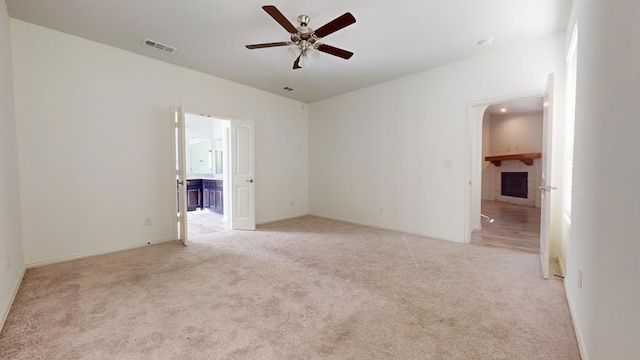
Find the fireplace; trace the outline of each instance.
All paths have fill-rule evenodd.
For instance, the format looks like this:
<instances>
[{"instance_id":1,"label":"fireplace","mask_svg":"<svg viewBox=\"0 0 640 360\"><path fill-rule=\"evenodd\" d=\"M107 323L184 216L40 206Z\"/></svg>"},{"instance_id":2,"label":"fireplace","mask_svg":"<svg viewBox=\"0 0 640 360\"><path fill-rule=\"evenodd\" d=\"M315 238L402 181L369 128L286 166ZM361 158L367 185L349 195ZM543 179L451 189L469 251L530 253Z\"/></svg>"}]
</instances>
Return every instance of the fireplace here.
<instances>
[{"instance_id":1,"label":"fireplace","mask_svg":"<svg viewBox=\"0 0 640 360\"><path fill-rule=\"evenodd\" d=\"M531 206L540 207L541 196L538 188L540 185L541 159L534 159L534 165L527 165L518 160L515 161L507 159L502 161L501 166L492 166L488 168L493 170L493 185L490 190L493 195L493 200L501 202L526 206ZM512 173L519 173L522 175L514 175L519 179L513 179ZM514 188L522 191L514 194ZM501 174L508 173L505 175Z\"/></svg>"},{"instance_id":2,"label":"fireplace","mask_svg":"<svg viewBox=\"0 0 640 360\"><path fill-rule=\"evenodd\" d=\"M501 195L506 196L522 198L528 198L528 172L501 172Z\"/></svg>"}]
</instances>

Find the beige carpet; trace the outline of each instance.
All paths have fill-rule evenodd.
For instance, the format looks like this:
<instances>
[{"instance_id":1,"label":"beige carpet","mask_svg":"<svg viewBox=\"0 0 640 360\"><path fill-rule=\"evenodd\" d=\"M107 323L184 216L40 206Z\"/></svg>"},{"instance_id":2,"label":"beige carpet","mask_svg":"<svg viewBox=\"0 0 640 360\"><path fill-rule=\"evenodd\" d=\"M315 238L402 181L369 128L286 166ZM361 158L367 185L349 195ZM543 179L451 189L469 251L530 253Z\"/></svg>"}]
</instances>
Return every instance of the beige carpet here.
<instances>
[{"instance_id":1,"label":"beige carpet","mask_svg":"<svg viewBox=\"0 0 640 360\"><path fill-rule=\"evenodd\" d=\"M256 232L227 231L199 237L187 248L175 242L28 270L5 327L0 336L0 358L5 359L580 359L561 280L541 280L537 255L501 249L455 244L311 217L304 217L260 226Z\"/></svg>"}]
</instances>

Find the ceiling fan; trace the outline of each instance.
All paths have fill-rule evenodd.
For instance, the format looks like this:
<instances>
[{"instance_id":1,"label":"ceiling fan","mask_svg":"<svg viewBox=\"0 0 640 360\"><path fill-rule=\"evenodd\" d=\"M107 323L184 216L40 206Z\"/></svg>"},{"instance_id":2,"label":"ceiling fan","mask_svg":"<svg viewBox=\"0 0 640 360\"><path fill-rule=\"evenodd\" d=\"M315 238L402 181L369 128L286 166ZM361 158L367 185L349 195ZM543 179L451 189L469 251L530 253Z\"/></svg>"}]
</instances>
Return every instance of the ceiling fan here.
<instances>
[{"instance_id":1,"label":"ceiling fan","mask_svg":"<svg viewBox=\"0 0 640 360\"><path fill-rule=\"evenodd\" d=\"M293 69L298 69L310 65L318 55L318 51L326 53L346 59L352 58L352 52L338 48L319 42L320 39L352 24L356 22L352 14L348 12L340 16L319 28L315 30L307 26L311 19L306 15L301 15L296 18L300 25L296 27L290 22L285 17L274 5L266 5L261 7L290 34L290 41L245 45L249 49L254 49L284 46L295 46L291 48L297 56L293 64Z\"/></svg>"}]
</instances>

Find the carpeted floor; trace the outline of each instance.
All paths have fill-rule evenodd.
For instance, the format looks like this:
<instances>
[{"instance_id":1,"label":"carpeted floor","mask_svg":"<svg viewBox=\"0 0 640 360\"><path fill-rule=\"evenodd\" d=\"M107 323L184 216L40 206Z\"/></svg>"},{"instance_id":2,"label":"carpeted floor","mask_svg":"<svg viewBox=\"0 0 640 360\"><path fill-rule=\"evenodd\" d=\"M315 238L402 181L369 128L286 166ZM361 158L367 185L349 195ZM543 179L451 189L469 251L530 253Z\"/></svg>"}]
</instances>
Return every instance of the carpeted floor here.
<instances>
[{"instance_id":1,"label":"carpeted floor","mask_svg":"<svg viewBox=\"0 0 640 360\"><path fill-rule=\"evenodd\" d=\"M28 270L0 338L0 358L5 359L580 359L561 280L542 280L537 255L502 249L456 244L306 216L260 226L256 232L227 231L194 238L189 247L173 242Z\"/></svg>"}]
</instances>

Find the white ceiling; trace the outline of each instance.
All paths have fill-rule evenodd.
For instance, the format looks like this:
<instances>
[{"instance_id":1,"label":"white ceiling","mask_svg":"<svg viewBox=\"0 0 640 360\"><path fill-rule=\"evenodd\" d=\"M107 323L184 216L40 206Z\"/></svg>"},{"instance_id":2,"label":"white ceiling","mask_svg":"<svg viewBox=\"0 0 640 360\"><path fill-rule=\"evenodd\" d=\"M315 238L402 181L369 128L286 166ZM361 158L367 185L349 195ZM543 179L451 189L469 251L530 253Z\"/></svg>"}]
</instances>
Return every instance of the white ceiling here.
<instances>
[{"instance_id":1,"label":"white ceiling","mask_svg":"<svg viewBox=\"0 0 640 360\"><path fill-rule=\"evenodd\" d=\"M290 98L309 103L463 59L483 51L525 41L557 32L565 28L572 0L326 0L322 1L276 0L270 3L253 0L230 1L224 0L6 0L11 17L196 70ZM346 60L322 53L313 67L291 70L293 60L285 47L249 50L243 45L267 42L288 41L288 33L260 7L264 5L274 5L296 26L296 16L303 14L311 17L310 27L317 28L348 11L356 17L356 23L324 38L321 42L354 52L354 57ZM142 46L144 37L178 48L173 55ZM488 37L496 38L491 47L478 46L477 41ZM291 92L283 90L284 85L297 89Z\"/></svg>"}]
</instances>

